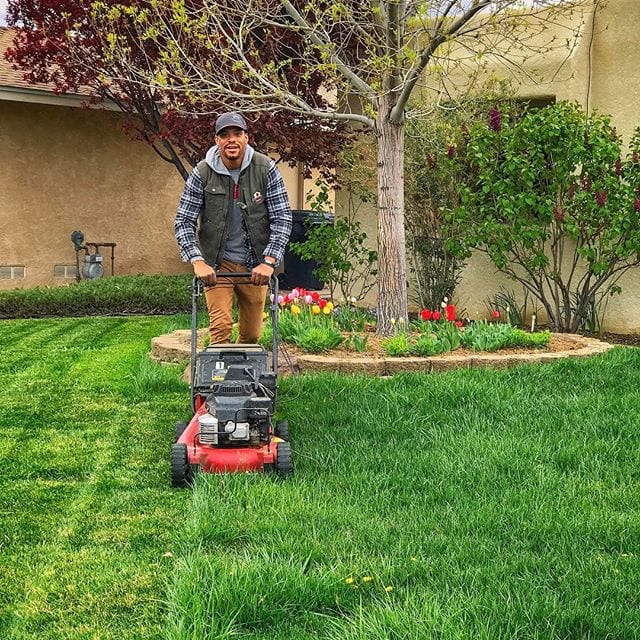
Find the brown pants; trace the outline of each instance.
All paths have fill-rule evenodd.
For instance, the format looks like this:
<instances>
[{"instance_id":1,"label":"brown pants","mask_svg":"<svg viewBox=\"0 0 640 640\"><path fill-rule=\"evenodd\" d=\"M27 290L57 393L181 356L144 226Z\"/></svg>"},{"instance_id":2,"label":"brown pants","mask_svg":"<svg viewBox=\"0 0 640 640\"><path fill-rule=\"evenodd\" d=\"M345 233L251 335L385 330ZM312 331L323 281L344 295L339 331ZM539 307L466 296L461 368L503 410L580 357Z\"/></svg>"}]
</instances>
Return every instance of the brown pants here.
<instances>
[{"instance_id":1,"label":"brown pants","mask_svg":"<svg viewBox=\"0 0 640 640\"><path fill-rule=\"evenodd\" d=\"M205 288L205 294L210 320L210 343L228 343L231 339L233 320L232 316L233 298L234 291L237 299L239 321L239 343L256 343L262 334L263 313L268 286L256 286L251 284L248 278L219 278L215 287ZM224 272L245 272L249 270L246 265L223 261L219 271Z\"/></svg>"}]
</instances>

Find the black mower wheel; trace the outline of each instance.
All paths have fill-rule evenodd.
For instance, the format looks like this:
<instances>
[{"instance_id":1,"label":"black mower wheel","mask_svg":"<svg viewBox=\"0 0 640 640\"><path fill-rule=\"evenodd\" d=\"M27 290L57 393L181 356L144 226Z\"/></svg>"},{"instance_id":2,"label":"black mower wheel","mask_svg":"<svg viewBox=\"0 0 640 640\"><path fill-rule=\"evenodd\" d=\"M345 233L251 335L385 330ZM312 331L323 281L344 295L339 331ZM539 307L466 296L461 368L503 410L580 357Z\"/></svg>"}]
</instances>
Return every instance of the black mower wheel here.
<instances>
[{"instance_id":1,"label":"black mower wheel","mask_svg":"<svg viewBox=\"0 0 640 640\"><path fill-rule=\"evenodd\" d=\"M180 422L176 422L175 429L175 438L174 442L177 442L185 430L188 424L189 423L185 422L179 421Z\"/></svg>"},{"instance_id":2,"label":"black mower wheel","mask_svg":"<svg viewBox=\"0 0 640 640\"><path fill-rule=\"evenodd\" d=\"M171 463L171 478L172 486L178 488L185 487L191 484L192 475L190 466L188 462L188 457L187 446L184 444L175 444L172 446Z\"/></svg>"},{"instance_id":3,"label":"black mower wheel","mask_svg":"<svg viewBox=\"0 0 640 640\"><path fill-rule=\"evenodd\" d=\"M280 420L275 423L274 435L279 438L285 441L289 442L289 433L288 424L287 420Z\"/></svg>"},{"instance_id":4,"label":"black mower wheel","mask_svg":"<svg viewBox=\"0 0 640 640\"><path fill-rule=\"evenodd\" d=\"M293 463L291 451L291 446L289 442L278 442L276 461L275 464L275 469L276 475L283 478L291 476L293 473Z\"/></svg>"}]
</instances>

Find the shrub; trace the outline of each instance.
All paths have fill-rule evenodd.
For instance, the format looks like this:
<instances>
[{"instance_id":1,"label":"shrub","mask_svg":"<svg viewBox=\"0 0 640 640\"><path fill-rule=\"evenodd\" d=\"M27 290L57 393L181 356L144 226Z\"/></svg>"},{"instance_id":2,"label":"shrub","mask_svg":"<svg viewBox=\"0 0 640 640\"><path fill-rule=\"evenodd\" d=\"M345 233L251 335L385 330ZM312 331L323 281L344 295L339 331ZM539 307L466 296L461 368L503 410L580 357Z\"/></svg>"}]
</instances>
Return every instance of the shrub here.
<instances>
[{"instance_id":1,"label":"shrub","mask_svg":"<svg viewBox=\"0 0 640 640\"><path fill-rule=\"evenodd\" d=\"M0 292L0 318L12 318L124 314L169 314L189 312L191 307L190 284L193 277L188 274L181 275L151 275L117 276L82 282L60 287L38 287L26 289L16 289Z\"/></svg>"},{"instance_id":2,"label":"shrub","mask_svg":"<svg viewBox=\"0 0 640 640\"><path fill-rule=\"evenodd\" d=\"M447 211L448 248L467 257L473 248L485 252L499 271L521 284L542 303L552 330L575 332L583 325L591 310L612 295L620 292L619 279L627 270L640 264L640 130L636 130L626 155L620 138L608 117L596 113L585 114L578 104L560 103L529 113L517 120L495 109L487 121L470 128L463 155L468 174L460 189L461 203Z\"/></svg>"}]
</instances>

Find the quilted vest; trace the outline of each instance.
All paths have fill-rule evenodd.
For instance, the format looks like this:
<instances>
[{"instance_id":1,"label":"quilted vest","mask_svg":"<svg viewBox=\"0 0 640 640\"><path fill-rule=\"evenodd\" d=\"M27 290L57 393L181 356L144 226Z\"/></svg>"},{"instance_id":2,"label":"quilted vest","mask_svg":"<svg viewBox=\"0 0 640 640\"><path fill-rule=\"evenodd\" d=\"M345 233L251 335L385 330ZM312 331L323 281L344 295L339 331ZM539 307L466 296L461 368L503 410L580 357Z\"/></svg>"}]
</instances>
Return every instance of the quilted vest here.
<instances>
[{"instance_id":1,"label":"quilted vest","mask_svg":"<svg viewBox=\"0 0 640 640\"><path fill-rule=\"evenodd\" d=\"M198 237L200 249L207 263L215 267L221 264L224 252L230 204L233 197L233 181L230 176L216 173L203 159L196 167L204 185L204 205L201 211ZM271 163L270 158L256 151L249 165L241 173L239 179L239 197L238 202L249 237L250 242L260 261L270 236L270 224L265 200L267 183L267 176Z\"/></svg>"}]
</instances>

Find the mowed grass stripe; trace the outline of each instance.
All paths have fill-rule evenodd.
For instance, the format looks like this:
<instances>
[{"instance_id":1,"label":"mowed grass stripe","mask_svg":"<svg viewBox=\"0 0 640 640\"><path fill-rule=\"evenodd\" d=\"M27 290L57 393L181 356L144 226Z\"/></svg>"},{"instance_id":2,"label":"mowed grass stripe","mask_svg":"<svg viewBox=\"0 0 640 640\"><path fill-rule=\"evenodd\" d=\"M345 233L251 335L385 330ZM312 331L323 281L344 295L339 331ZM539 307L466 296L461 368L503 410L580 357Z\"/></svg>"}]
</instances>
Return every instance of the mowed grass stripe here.
<instances>
[{"instance_id":1,"label":"mowed grass stripe","mask_svg":"<svg viewBox=\"0 0 640 640\"><path fill-rule=\"evenodd\" d=\"M463 371L435 376L411 374L384 379L330 375L306 376L282 380L278 412L289 420L297 469L296 478L280 483L263 478L205 476L198 480L192 514L183 531L183 555L169 593L171 613L167 636L173 640L243 637L276 639L321 638L375 639L398 638L634 638L640 626L637 587L640 582L640 430L634 417L640 413L640 350L618 349L606 355L578 362L523 367L507 371Z\"/></svg>"},{"instance_id":2,"label":"mowed grass stripe","mask_svg":"<svg viewBox=\"0 0 640 640\"><path fill-rule=\"evenodd\" d=\"M100 319L21 322L26 337L22 343L14 332L0 333L3 351L9 350L27 365L0 392L0 404L12 406L0 419L3 442L10 438L14 445L3 448L0 507L6 517L0 526L0 542L7 565L0 568L0 632L1 638L162 638L164 583L172 565L171 552L176 523L180 521L190 494L171 491L168 480L168 453L173 434L174 413L183 413L189 403L185 387L178 381L179 371L156 366L140 376L141 362L146 361L151 337L160 333L166 319ZM30 386L21 406L16 391L33 379L45 382L38 397ZM34 334L47 334L36 359L29 358Z\"/></svg>"}]
</instances>

